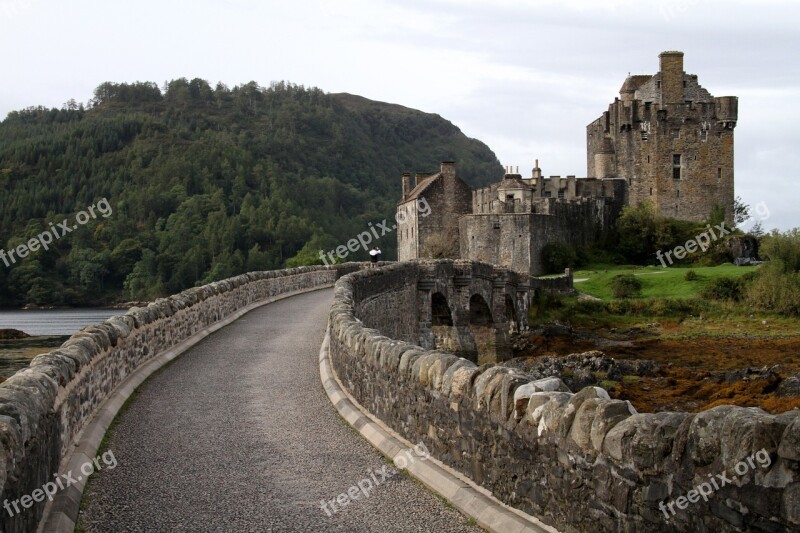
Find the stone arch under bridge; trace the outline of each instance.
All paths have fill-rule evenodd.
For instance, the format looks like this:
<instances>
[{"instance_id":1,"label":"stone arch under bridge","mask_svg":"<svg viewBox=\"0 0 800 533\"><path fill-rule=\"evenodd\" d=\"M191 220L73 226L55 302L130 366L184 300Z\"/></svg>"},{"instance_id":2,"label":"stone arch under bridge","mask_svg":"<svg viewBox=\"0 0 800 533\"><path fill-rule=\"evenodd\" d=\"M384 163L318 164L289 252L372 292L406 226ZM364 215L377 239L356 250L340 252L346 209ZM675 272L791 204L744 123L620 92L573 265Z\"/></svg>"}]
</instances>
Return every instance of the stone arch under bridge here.
<instances>
[{"instance_id":1,"label":"stone arch under bridge","mask_svg":"<svg viewBox=\"0 0 800 533\"><path fill-rule=\"evenodd\" d=\"M492 265L457 261L451 262L419 263L417 290L419 344L426 349L439 349L453 353L480 364L505 360L511 358L510 333L528 330L527 317L531 291L530 278Z\"/></svg>"}]
</instances>

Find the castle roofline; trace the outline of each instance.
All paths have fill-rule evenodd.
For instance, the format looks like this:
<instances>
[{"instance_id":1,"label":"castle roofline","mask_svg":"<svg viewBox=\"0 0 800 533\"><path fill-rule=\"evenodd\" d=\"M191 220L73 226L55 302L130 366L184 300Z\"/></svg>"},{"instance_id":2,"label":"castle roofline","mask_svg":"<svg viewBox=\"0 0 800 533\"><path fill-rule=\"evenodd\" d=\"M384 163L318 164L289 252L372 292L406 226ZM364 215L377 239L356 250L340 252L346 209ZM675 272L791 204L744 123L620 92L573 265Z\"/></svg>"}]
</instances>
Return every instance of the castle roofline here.
<instances>
[{"instance_id":1,"label":"castle roofline","mask_svg":"<svg viewBox=\"0 0 800 533\"><path fill-rule=\"evenodd\" d=\"M511 187L526 188L530 186L522 178L521 174L506 174L503 178L499 183L500 188L507 188Z\"/></svg>"},{"instance_id":2,"label":"castle roofline","mask_svg":"<svg viewBox=\"0 0 800 533\"><path fill-rule=\"evenodd\" d=\"M405 203L409 201L418 199L421 194L432 184L440 177L443 175L439 172L425 178L419 183L409 192L408 196L404 197L402 201L397 205Z\"/></svg>"}]
</instances>

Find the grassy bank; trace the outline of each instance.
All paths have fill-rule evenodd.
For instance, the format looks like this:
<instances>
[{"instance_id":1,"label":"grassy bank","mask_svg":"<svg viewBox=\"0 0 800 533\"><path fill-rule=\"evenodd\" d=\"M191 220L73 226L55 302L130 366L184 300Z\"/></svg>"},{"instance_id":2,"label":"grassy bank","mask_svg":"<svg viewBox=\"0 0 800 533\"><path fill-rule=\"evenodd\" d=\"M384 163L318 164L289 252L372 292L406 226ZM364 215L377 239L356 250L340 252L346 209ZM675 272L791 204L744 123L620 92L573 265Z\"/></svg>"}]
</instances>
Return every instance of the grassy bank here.
<instances>
[{"instance_id":1,"label":"grassy bank","mask_svg":"<svg viewBox=\"0 0 800 533\"><path fill-rule=\"evenodd\" d=\"M727 264L714 267L695 267L696 279L689 281L685 278L689 268L663 268L632 266L599 266L574 272L576 291L601 299L598 301L585 300L576 295L563 297L543 296L531 306L529 318L531 324L553 321L565 322L577 327L600 332L637 328L662 338L723 337L774 337L797 336L800 320L771 312L757 311L743 304L730 301L714 301L702 298L699 294L710 281L722 277L740 277L760 267L742 267ZM627 299L613 298L610 282L618 274L632 274L642 281L641 296Z\"/></svg>"},{"instance_id":2,"label":"grassy bank","mask_svg":"<svg viewBox=\"0 0 800 533\"><path fill-rule=\"evenodd\" d=\"M662 268L658 267L624 266L615 265L606 267L601 265L590 269L575 271L574 276L576 290L583 293L608 301L613 299L610 283L613 277L620 274L632 274L638 277L642 283L642 298L689 298L698 296L700 292L711 280L725 276L732 277L739 277L760 267L741 267L730 264L725 264L720 266L687 268L675 267ZM689 282L684 278L689 270L693 270L697 275L697 279Z\"/></svg>"}]
</instances>

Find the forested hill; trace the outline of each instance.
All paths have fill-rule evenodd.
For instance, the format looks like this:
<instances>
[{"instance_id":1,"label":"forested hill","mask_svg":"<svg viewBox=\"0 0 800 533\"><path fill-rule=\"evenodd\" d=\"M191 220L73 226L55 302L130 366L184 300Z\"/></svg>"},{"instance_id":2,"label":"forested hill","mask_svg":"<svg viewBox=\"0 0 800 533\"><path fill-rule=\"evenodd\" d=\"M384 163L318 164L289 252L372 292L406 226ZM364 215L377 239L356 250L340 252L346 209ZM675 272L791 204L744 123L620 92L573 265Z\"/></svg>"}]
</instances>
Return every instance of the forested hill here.
<instances>
[{"instance_id":1,"label":"forested hill","mask_svg":"<svg viewBox=\"0 0 800 533\"><path fill-rule=\"evenodd\" d=\"M345 243L373 223L392 217L401 192L402 171L435 171L442 160L457 160L459 175L474 186L498 178L503 170L492 151L439 116L346 94L331 94L282 82L263 89L254 82L232 88L179 78L159 88L155 83L101 84L86 107L71 100L61 109L32 108L10 113L0 125L0 250L11 250L106 198L113 214L94 218L42 249L7 265L0 261L0 307L25 304L81 305L130 300L146 300L244 272L321 262L318 254ZM379 242L388 260L396 257L396 237L390 233ZM360 251L347 259L367 259Z\"/></svg>"}]
</instances>

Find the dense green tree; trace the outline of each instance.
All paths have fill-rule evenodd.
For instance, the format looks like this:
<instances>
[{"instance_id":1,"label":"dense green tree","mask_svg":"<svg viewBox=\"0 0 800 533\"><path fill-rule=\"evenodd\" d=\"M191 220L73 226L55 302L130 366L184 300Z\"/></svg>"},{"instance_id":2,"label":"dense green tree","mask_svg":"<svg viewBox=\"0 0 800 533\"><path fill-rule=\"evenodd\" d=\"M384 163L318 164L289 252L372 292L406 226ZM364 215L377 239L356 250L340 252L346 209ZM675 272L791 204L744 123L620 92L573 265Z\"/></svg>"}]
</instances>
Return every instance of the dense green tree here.
<instances>
[{"instance_id":1,"label":"dense green tree","mask_svg":"<svg viewBox=\"0 0 800 533\"><path fill-rule=\"evenodd\" d=\"M176 292L195 285L249 271L322 262L318 252L331 250L366 229L368 223L392 218L400 192L400 175L404 170L425 171L436 169L442 160L457 160L460 175L473 185L489 183L503 172L495 156L484 144L463 135L454 125L438 116L345 94L327 94L320 90L278 81L266 89L253 82L231 88L219 83L213 89L205 80L180 78L159 86L153 82L104 83L97 87L87 108L70 100L60 110L35 107L10 113L0 125L0 247L9 251L66 220L74 225L75 215L106 198L113 212L97 215L55 242L0 272L0 306L28 303L93 304L126 299L146 300ZM386 236L379 243L387 260L396 256L395 235ZM366 254L358 251L347 259L366 260Z\"/></svg>"}]
</instances>

